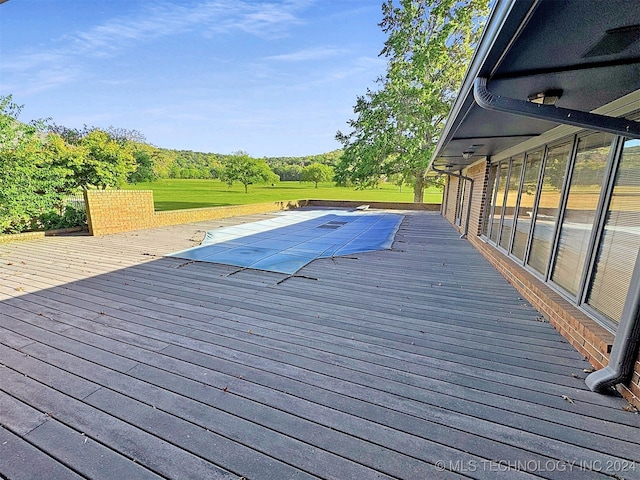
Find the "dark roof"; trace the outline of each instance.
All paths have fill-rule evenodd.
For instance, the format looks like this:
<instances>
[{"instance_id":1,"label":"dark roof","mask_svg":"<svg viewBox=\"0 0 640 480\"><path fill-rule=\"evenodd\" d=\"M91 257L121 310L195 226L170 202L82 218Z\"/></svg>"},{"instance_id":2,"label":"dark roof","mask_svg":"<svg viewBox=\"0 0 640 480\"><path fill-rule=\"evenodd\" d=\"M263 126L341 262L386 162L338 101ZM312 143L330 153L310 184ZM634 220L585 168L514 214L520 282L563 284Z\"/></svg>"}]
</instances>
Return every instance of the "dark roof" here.
<instances>
[{"instance_id":1,"label":"dark roof","mask_svg":"<svg viewBox=\"0 0 640 480\"><path fill-rule=\"evenodd\" d=\"M640 89L640 3L636 0L503 0L499 0L494 8L437 147L431 166L440 169L458 170L482 157L495 154L556 127L559 123L482 109L474 100L473 83L477 77L488 78L488 90L493 94L525 101L530 95L554 89L563 91L555 106L589 112ZM466 150L472 150L475 154L466 160L461 153Z\"/></svg>"}]
</instances>

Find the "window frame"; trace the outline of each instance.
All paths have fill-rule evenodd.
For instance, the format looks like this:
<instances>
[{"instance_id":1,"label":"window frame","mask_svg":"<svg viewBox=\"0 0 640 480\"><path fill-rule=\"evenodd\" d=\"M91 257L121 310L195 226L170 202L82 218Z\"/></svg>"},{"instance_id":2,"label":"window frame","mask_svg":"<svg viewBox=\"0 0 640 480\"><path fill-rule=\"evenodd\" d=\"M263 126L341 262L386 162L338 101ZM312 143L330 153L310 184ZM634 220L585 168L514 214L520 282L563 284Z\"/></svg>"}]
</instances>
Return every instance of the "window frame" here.
<instances>
[{"instance_id":1,"label":"window frame","mask_svg":"<svg viewBox=\"0 0 640 480\"><path fill-rule=\"evenodd\" d=\"M496 234L495 246L501 250L501 251L506 252L503 247L501 247L500 243L502 235L502 230L504 218L504 214L506 209L506 203L508 192L509 183L512 169L512 158L503 161L507 163L507 173L505 179L505 190L503 193L502 207L501 209L497 235ZM503 162L501 162L499 167L501 167ZM497 201L497 195L496 198Z\"/></svg>"},{"instance_id":2,"label":"window frame","mask_svg":"<svg viewBox=\"0 0 640 480\"><path fill-rule=\"evenodd\" d=\"M531 246L533 238L533 231L536 220L542 188L542 182L547 160L547 155L549 147L547 144L542 147L542 155L537 180L535 197L534 202L534 206L532 210L532 218L530 224L529 230L522 261L522 265L526 268L528 263ZM535 149L530 151L531 152L537 151L539 149Z\"/></svg>"},{"instance_id":3,"label":"window frame","mask_svg":"<svg viewBox=\"0 0 640 480\"><path fill-rule=\"evenodd\" d=\"M544 281L549 284L553 284L555 287L559 287L564 293L564 289L552 282L550 278L555 264L561 230L561 226L564 220L569 191L574 169L579 135L573 135L569 158L565 170L559 205L554 227L553 239L549 255L547 259L546 268L544 275ZM553 146L558 146L566 142L559 142Z\"/></svg>"},{"instance_id":4,"label":"window frame","mask_svg":"<svg viewBox=\"0 0 640 480\"><path fill-rule=\"evenodd\" d=\"M609 158L609 163L607 173L607 183L601 197L602 205L599 214L596 231L592 233L591 255L585 269L585 277L580 285L581 287L578 306L585 310L589 315L595 318L607 328L613 331L617 330L618 323L598 311L587 303L589 290L594 279L593 277L597 259L597 253L604 235L607 213L611 202L615 184L616 177L621 164L625 141L625 137L616 136L613 143L612 148L613 159ZM630 289L634 286L630 284Z\"/></svg>"},{"instance_id":5,"label":"window frame","mask_svg":"<svg viewBox=\"0 0 640 480\"><path fill-rule=\"evenodd\" d=\"M513 240L514 239L515 215L518 209L522 184L523 175L525 168L526 154L524 153L512 156L509 160L510 165L509 168L509 172L507 180L507 187L505 191L505 198L503 212L503 220L504 222L504 215L508 207L507 202L510 191L508 187L511 182L511 176L513 173L513 167L514 161L522 161L521 168L517 186L518 187L515 193L516 195L516 202L513 213L514 217L510 230L508 242L506 248L499 244L502 239L502 233L503 223L501 225L500 237L498 241L499 246L505 250L508 256L512 257L511 252Z\"/></svg>"},{"instance_id":6,"label":"window frame","mask_svg":"<svg viewBox=\"0 0 640 480\"><path fill-rule=\"evenodd\" d=\"M566 216L566 211L571 184L575 171L575 164L580 139L588 135L601 132L583 131L538 146L495 162L490 161L487 175L491 176L491 169L496 168L492 186L487 186L487 191L492 193L483 221L487 224L486 233L480 235L485 241L510 258L542 281L554 291L564 297L608 330L615 334L618 324L588 305L587 298L593 277L598 249L603 238L607 210L610 204L615 184L616 174L620 165L625 139L621 136L612 136L603 182L594 216L594 222L587 246L583 270L579 281L578 292L575 296L553 281L551 277L556 261L560 240L561 228ZM515 228L511 229L508 249L503 248L500 244L510 180L513 173L513 160L523 156L523 165L519 181L516 205L516 211L520 204L528 154L543 150L538 172L534 204L532 211L532 218L527 235L526 245L522 261L512 254ZM550 151L564 144L568 144L568 158L563 175L563 182L559 192L560 197L554 222L552 241L545 272L542 274L529 265L535 225L540 206L544 176ZM507 169L501 209L496 209L500 185L502 167ZM495 241L491 239L495 227L498 229ZM496 214L500 217L496 223Z\"/></svg>"},{"instance_id":7,"label":"window frame","mask_svg":"<svg viewBox=\"0 0 640 480\"><path fill-rule=\"evenodd\" d=\"M464 210L464 205L466 193L466 181L462 178L458 178L458 184L456 198L456 207L454 217L454 222L456 226L461 227ZM462 172L459 173L462 174Z\"/></svg>"},{"instance_id":8,"label":"window frame","mask_svg":"<svg viewBox=\"0 0 640 480\"><path fill-rule=\"evenodd\" d=\"M557 223L551 257L547 270L546 281L573 301L577 306L581 306L586 283L589 279L587 275L590 266L593 262L594 250L594 241L602 223L603 207L606 195L605 189L609 186L601 182L598 202L594 215L594 223L589 238L585 255L585 262L582 266L582 272L578 282L578 287L575 295L554 281L552 277L556 264L562 228L567 213L566 209L570 190L574 176L578 149L580 139L596 134L603 134L604 132L587 131L575 136L570 163L570 172L565 178L561 214ZM611 139L604 176L605 181L611 183L612 164L619 161L615 156L620 137L613 135Z\"/></svg>"},{"instance_id":9,"label":"window frame","mask_svg":"<svg viewBox=\"0 0 640 480\"><path fill-rule=\"evenodd\" d=\"M494 224L499 230L500 228L500 220L498 220L498 224L496 226L495 223L496 209L496 205L500 183L500 171L502 163L510 160L506 159L495 163L496 169L496 175L494 181L495 183L493 188L491 205L490 207L491 211L488 218L489 223L489 227L487 231L487 239L489 243L495 244L491 238L493 232ZM500 216L502 213L500 211Z\"/></svg>"}]
</instances>

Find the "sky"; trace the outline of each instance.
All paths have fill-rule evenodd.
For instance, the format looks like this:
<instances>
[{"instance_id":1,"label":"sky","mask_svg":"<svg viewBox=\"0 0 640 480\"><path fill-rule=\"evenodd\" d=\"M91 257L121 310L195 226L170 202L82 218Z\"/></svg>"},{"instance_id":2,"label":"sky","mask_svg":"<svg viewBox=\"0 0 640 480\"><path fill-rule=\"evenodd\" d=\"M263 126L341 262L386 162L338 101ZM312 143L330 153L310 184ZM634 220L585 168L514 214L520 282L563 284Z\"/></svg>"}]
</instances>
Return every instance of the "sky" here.
<instances>
[{"instance_id":1,"label":"sky","mask_svg":"<svg viewBox=\"0 0 640 480\"><path fill-rule=\"evenodd\" d=\"M379 55L386 37L380 28L382 0L11 0L0 5L0 96L12 95L15 103L23 106L20 121L49 118L55 123L72 128L87 126L124 128L142 132L148 142L159 147L225 154L243 151L254 157L301 156L325 153L342 147L335 139L337 130L347 131L357 97L375 86L375 79L385 72L386 60Z\"/></svg>"}]
</instances>

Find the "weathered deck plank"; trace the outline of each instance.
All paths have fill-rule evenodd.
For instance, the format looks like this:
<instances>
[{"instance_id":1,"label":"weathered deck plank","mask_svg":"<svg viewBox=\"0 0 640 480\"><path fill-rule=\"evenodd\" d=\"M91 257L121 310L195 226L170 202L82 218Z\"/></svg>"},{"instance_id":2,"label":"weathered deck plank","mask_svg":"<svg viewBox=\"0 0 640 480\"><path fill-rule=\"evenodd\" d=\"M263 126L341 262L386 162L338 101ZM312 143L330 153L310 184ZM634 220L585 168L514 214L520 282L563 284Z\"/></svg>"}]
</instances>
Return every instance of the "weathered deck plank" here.
<instances>
[{"instance_id":1,"label":"weathered deck plank","mask_svg":"<svg viewBox=\"0 0 640 480\"><path fill-rule=\"evenodd\" d=\"M7 478L23 480L40 480L43 476L45 471L47 480L78 480L85 478L79 475L19 436L3 427L0 427L0 458L2 458L2 474Z\"/></svg>"},{"instance_id":2,"label":"weathered deck plank","mask_svg":"<svg viewBox=\"0 0 640 480\"><path fill-rule=\"evenodd\" d=\"M97 479L111 463L132 478L156 475L167 478L457 478L565 478L571 465L571 478L640 478L640 422L638 416L624 411L622 399L593 394L584 387L582 369L588 365L483 258L434 213L408 213L390 250L312 262L295 277L211 264L191 263L161 255L194 245L209 228L248 220L240 218L102 237L54 237L0 246L0 397L2 434L16 459L32 453L35 463L22 469L0 458L0 474L12 478L28 477L36 465L55 465L51 471ZM602 471L606 465L636 467L634 471ZM87 440L88 448L69 452L79 439ZM103 464L90 462L99 451L107 452ZM52 446L53 435L64 440Z\"/></svg>"}]
</instances>

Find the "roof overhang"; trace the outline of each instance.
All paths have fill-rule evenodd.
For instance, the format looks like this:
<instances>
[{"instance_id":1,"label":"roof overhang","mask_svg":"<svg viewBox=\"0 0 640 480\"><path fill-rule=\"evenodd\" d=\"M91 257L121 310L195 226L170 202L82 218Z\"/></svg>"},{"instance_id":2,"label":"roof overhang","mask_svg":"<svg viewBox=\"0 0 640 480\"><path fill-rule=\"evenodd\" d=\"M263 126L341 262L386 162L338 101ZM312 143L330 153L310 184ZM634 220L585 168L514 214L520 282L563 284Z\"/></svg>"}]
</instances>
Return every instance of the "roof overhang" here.
<instances>
[{"instance_id":1,"label":"roof overhang","mask_svg":"<svg viewBox=\"0 0 640 480\"><path fill-rule=\"evenodd\" d=\"M638 97L640 91L640 3L636 0L567 0L497 0L441 136L430 164L430 170L456 172L484 157L493 157L520 144L531 144L532 140L567 124L574 125L574 130L584 128L607 131L609 121L601 115L589 115L595 111L611 116L623 116L629 110L608 108L625 97ZM510 104L514 109L490 109L486 102L474 98L474 83L478 94L478 78L486 79L484 86L489 98L497 99L496 105ZM536 106L528 100L547 91L547 101L553 101L549 96L561 94L552 105ZM576 117L579 112L586 123L576 124L566 121ZM637 122L626 122L631 130L639 128Z\"/></svg>"}]
</instances>

